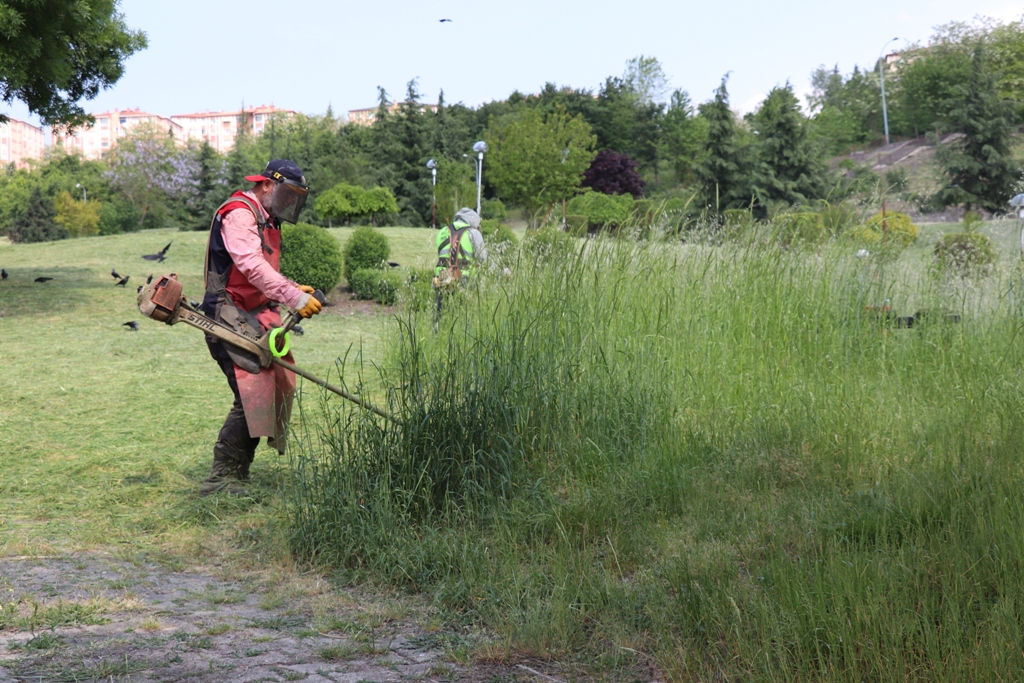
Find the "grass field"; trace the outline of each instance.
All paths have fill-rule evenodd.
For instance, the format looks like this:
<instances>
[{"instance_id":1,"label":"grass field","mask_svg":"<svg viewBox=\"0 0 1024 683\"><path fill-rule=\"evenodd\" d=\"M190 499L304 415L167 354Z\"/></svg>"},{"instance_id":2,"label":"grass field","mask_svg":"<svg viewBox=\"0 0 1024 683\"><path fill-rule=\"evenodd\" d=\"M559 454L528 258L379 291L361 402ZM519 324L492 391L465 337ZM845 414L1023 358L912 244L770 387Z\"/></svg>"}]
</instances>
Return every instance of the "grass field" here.
<instances>
[{"instance_id":1,"label":"grass field","mask_svg":"<svg viewBox=\"0 0 1024 683\"><path fill-rule=\"evenodd\" d=\"M340 303L308 323L295 353L300 365L324 375L346 351L376 388L395 387L389 406L411 420L396 430L332 400L324 413L319 391L306 393L293 451L298 467L262 446L256 458L252 499L195 496L231 395L197 331L144 321L136 334L119 325L138 316L133 289L151 272L177 271L193 299L200 296L204 234L163 231L35 245L0 244L0 263L12 276L0 285L0 556L46 555L93 549L158 560L172 567L236 561L260 564L298 556L355 582L366 580L426 591L459 624L485 628L497 638L474 653L482 662L544 657L569 663L573 675L671 680L1014 680L1024 668L1024 562L1021 445L1024 430L1015 222L986 224L1005 254L998 274L982 286L936 286L922 273L931 242L951 226L922 226L922 240L885 269L852 258L847 249L789 253L770 249L640 246L601 242L554 254L554 267L520 260L512 278L500 278L453 305L434 336L429 317ZM865 311L889 297L900 314L927 307L958 312L962 322L896 331ZM432 231L387 228L396 262L427 266L434 256ZM174 239L162 271L140 259ZM112 286L111 267L132 278L126 291Z\"/></svg>"},{"instance_id":2,"label":"grass field","mask_svg":"<svg viewBox=\"0 0 1024 683\"><path fill-rule=\"evenodd\" d=\"M142 319L135 306L135 289L151 273L177 272L190 298L201 299L205 233L150 231L136 234L27 245L0 244L0 263L11 275L0 287L0 444L0 554L46 554L101 547L187 558L202 553L214 537L272 523L277 502L273 495L259 497L255 506L222 499L200 500L194 496L196 484L209 470L213 440L230 405L231 393L197 331ZM295 342L297 360L322 376L334 371L334 360L350 349L349 364L373 361L389 314L379 308L338 305L306 324L306 335ZM394 260L411 267L431 263L434 233L428 230L389 229ZM288 463L262 446L253 472L257 482L270 492L279 484ZM139 258L174 240L162 266ZM131 278L126 288L114 287L111 268ZM140 319L141 329L133 333L121 324ZM343 241L351 230L334 228L331 232ZM46 284L32 282L38 275L55 278Z\"/></svg>"}]
</instances>

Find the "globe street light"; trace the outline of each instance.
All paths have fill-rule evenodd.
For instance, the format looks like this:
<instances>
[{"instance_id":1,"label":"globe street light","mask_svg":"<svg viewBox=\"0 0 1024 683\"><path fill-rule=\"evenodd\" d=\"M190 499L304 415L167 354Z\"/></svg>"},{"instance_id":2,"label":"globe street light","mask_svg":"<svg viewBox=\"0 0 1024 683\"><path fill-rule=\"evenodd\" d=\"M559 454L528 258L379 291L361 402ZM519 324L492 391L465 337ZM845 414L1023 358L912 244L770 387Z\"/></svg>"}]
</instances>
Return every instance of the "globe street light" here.
<instances>
[{"instance_id":1,"label":"globe street light","mask_svg":"<svg viewBox=\"0 0 1024 683\"><path fill-rule=\"evenodd\" d=\"M477 200L476 211L479 216L481 212L482 176L482 166L484 155L488 148L486 142L481 140L477 142L473 145L473 151L478 153L477 182Z\"/></svg>"},{"instance_id":2,"label":"globe street light","mask_svg":"<svg viewBox=\"0 0 1024 683\"><path fill-rule=\"evenodd\" d=\"M76 188L81 188L83 193L83 202L87 202L87 197L86 188L80 183L76 183Z\"/></svg>"},{"instance_id":3,"label":"globe street light","mask_svg":"<svg viewBox=\"0 0 1024 683\"><path fill-rule=\"evenodd\" d=\"M427 161L426 166L432 173L432 228L436 229L436 187L437 165L435 160L432 158Z\"/></svg>"},{"instance_id":4,"label":"globe street light","mask_svg":"<svg viewBox=\"0 0 1024 683\"><path fill-rule=\"evenodd\" d=\"M882 46L880 53L878 62L879 69L883 115L885 140L886 145L890 144L890 140L887 113L884 80L884 66L888 66L884 62L883 56L886 49L891 43L899 39L895 37Z\"/></svg>"}]
</instances>

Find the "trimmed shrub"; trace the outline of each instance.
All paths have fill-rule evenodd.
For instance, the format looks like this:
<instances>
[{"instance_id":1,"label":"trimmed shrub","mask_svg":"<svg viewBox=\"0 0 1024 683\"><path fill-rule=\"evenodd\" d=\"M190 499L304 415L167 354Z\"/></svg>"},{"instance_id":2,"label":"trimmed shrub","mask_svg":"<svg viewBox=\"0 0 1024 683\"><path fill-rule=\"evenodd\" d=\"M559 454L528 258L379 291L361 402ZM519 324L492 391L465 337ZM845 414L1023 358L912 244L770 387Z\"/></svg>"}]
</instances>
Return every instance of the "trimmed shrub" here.
<instances>
[{"instance_id":1,"label":"trimmed shrub","mask_svg":"<svg viewBox=\"0 0 1024 683\"><path fill-rule=\"evenodd\" d=\"M349 284L357 299L366 300L374 300L385 305L394 305L397 300L399 290L405 283L401 274L389 270L385 271L378 268L363 268L354 272L349 279Z\"/></svg>"},{"instance_id":2,"label":"trimmed shrub","mask_svg":"<svg viewBox=\"0 0 1024 683\"><path fill-rule=\"evenodd\" d=\"M587 216L589 228L599 229L606 228L616 228L627 222L632 216L634 200L628 195L610 195L590 191L575 197L567 204L567 214Z\"/></svg>"},{"instance_id":3,"label":"trimmed shrub","mask_svg":"<svg viewBox=\"0 0 1024 683\"><path fill-rule=\"evenodd\" d=\"M337 285L340 279L342 267L341 253L336 239L324 229L304 223L294 225L286 224L282 227L281 241L280 267L282 274L300 284L307 285L328 293Z\"/></svg>"},{"instance_id":4,"label":"trimmed shrub","mask_svg":"<svg viewBox=\"0 0 1024 683\"><path fill-rule=\"evenodd\" d=\"M588 231L588 226L589 222L587 216L579 215L574 215L566 214L566 229L569 234L575 237L582 237L586 235Z\"/></svg>"},{"instance_id":5,"label":"trimmed shrub","mask_svg":"<svg viewBox=\"0 0 1024 683\"><path fill-rule=\"evenodd\" d=\"M950 273L963 278L974 277L984 277L992 272L997 256L997 252L990 238L986 235L974 232L946 234L942 236L934 248L934 254L936 265L940 271Z\"/></svg>"},{"instance_id":6,"label":"trimmed shrub","mask_svg":"<svg viewBox=\"0 0 1024 683\"><path fill-rule=\"evenodd\" d=\"M523 241L524 258L541 261L549 259L566 259L574 247L575 242L572 236L555 227L547 227L528 231Z\"/></svg>"},{"instance_id":7,"label":"trimmed shrub","mask_svg":"<svg viewBox=\"0 0 1024 683\"><path fill-rule=\"evenodd\" d=\"M776 237L782 245L792 246L800 243L809 244L818 244L824 240L826 236L823 218L820 214L808 211L792 212L776 216Z\"/></svg>"},{"instance_id":8,"label":"trimmed shrub","mask_svg":"<svg viewBox=\"0 0 1024 683\"><path fill-rule=\"evenodd\" d=\"M855 209L847 204L842 202L835 204L831 204L826 202L820 212L822 216L824 228L828 235L834 237L842 235L848 230L857 224L858 215Z\"/></svg>"},{"instance_id":9,"label":"trimmed shrub","mask_svg":"<svg viewBox=\"0 0 1024 683\"><path fill-rule=\"evenodd\" d=\"M414 311L423 311L430 310L435 304L435 295L432 283L434 273L433 269L414 269L408 277L406 286L400 293L400 298L407 307Z\"/></svg>"},{"instance_id":10,"label":"trimmed shrub","mask_svg":"<svg viewBox=\"0 0 1024 683\"><path fill-rule=\"evenodd\" d=\"M344 249L344 276L351 286L352 275L358 270L368 268L378 268L390 256L390 248L387 237L372 227L363 226L356 229L346 243Z\"/></svg>"},{"instance_id":11,"label":"trimmed shrub","mask_svg":"<svg viewBox=\"0 0 1024 683\"><path fill-rule=\"evenodd\" d=\"M751 211L747 209L727 209L722 214L722 225L724 232L727 237L737 237L746 233L750 230L754 223L754 219Z\"/></svg>"},{"instance_id":12,"label":"trimmed shrub","mask_svg":"<svg viewBox=\"0 0 1024 683\"><path fill-rule=\"evenodd\" d=\"M496 244L510 243L514 245L518 243L518 240L511 228L505 224L500 224L497 230L491 239L491 243Z\"/></svg>"},{"instance_id":13,"label":"trimmed shrub","mask_svg":"<svg viewBox=\"0 0 1024 683\"><path fill-rule=\"evenodd\" d=\"M848 229L844 234L845 238L858 244L862 244L868 246L875 245L881 242L882 234L871 226L861 225Z\"/></svg>"},{"instance_id":14,"label":"trimmed shrub","mask_svg":"<svg viewBox=\"0 0 1024 683\"><path fill-rule=\"evenodd\" d=\"M657 218L659 213L657 204L649 199L639 199L634 201L633 206L633 217L636 222L644 226L649 226L653 225Z\"/></svg>"},{"instance_id":15,"label":"trimmed shrub","mask_svg":"<svg viewBox=\"0 0 1024 683\"><path fill-rule=\"evenodd\" d=\"M506 218L507 214L506 208L501 199L483 199L481 209L481 219L493 219L498 220Z\"/></svg>"},{"instance_id":16,"label":"trimmed shrub","mask_svg":"<svg viewBox=\"0 0 1024 683\"><path fill-rule=\"evenodd\" d=\"M867 226L878 232L880 237L884 237L887 241L891 241L899 244L904 248L916 241L918 234L918 228L911 221L907 214L896 212L887 212L884 221L884 231L882 214L878 213L869 218Z\"/></svg>"},{"instance_id":17,"label":"trimmed shrub","mask_svg":"<svg viewBox=\"0 0 1024 683\"><path fill-rule=\"evenodd\" d=\"M494 236L498 231L500 224L496 219L481 219L480 230L481 234L486 240Z\"/></svg>"}]
</instances>

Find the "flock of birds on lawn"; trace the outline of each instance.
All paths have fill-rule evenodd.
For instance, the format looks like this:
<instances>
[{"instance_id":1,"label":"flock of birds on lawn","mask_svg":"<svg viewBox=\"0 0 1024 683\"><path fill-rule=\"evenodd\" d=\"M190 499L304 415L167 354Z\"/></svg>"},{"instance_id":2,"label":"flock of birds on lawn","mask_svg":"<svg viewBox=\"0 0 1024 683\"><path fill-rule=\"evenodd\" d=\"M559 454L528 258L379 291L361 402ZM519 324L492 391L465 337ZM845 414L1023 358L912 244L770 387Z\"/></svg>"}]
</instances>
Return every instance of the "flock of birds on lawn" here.
<instances>
[{"instance_id":1,"label":"flock of birds on lawn","mask_svg":"<svg viewBox=\"0 0 1024 683\"><path fill-rule=\"evenodd\" d=\"M172 240L159 251L153 254L142 255L141 259L162 263L166 258L167 253L173 242ZM113 287L126 287L130 279L130 275L121 276L115 267L111 269L110 274L114 281ZM139 321L131 320L120 325L131 331L138 331L140 327ZM38 276L32 282L44 284L56 278L45 276ZM6 281L11 276L5 268L1 268L0 273L0 281ZM297 325L292 328L292 332L300 336L305 333L301 326ZM194 301L189 301L192 307L198 309L201 303ZM151 283L154 275L150 274L146 280L146 284ZM136 292L141 292L143 285L138 285Z\"/></svg>"},{"instance_id":2,"label":"flock of birds on lawn","mask_svg":"<svg viewBox=\"0 0 1024 683\"><path fill-rule=\"evenodd\" d=\"M156 253L143 255L140 257L145 260L161 263L166 259L167 253L173 242L173 240ZM130 279L131 275L122 276L117 272L116 268L112 268L110 274L115 281L113 286L126 287ZM139 321L132 320L124 323L121 325L132 331L139 331ZM32 282L44 284L56 278L47 276L38 276ZM10 276L5 267L0 270L0 281L6 281ZM146 285L152 281L153 276L151 273L146 280ZM137 288L137 292L142 291L142 284ZM195 306L199 306L195 302L191 302Z\"/></svg>"}]
</instances>

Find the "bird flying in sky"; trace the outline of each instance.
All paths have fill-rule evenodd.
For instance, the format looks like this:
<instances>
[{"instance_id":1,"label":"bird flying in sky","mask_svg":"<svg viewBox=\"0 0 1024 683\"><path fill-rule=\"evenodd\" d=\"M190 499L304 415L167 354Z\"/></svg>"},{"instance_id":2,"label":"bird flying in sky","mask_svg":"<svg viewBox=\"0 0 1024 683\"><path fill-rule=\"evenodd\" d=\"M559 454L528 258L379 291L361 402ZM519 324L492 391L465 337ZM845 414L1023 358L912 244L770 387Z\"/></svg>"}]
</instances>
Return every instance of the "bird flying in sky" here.
<instances>
[{"instance_id":1,"label":"bird flying in sky","mask_svg":"<svg viewBox=\"0 0 1024 683\"><path fill-rule=\"evenodd\" d=\"M165 260L166 254L173 241L167 244L164 248L155 254L143 255L142 258L146 260L153 261L163 262Z\"/></svg>"}]
</instances>

